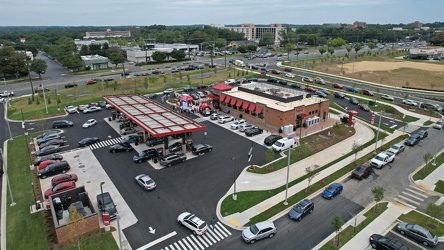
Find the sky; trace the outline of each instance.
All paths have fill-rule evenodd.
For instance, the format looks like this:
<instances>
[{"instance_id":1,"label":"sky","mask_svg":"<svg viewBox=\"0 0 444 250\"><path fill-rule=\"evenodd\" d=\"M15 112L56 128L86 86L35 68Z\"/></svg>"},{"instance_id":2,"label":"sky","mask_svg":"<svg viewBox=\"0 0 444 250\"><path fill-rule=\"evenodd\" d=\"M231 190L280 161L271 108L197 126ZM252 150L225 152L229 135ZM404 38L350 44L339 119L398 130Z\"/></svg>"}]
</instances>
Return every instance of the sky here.
<instances>
[{"instance_id":1,"label":"sky","mask_svg":"<svg viewBox=\"0 0 444 250\"><path fill-rule=\"evenodd\" d=\"M418 21L425 23L439 21L444 21L444 0L438 0L287 0L146 0L27 0L0 0L0 26L119 26L134 25L138 26L161 25L191 25L196 24L215 25L232 25L249 23L260 24L284 23L289 24L311 24L340 23L351 24L355 21L362 21L368 24L406 24Z\"/></svg>"}]
</instances>

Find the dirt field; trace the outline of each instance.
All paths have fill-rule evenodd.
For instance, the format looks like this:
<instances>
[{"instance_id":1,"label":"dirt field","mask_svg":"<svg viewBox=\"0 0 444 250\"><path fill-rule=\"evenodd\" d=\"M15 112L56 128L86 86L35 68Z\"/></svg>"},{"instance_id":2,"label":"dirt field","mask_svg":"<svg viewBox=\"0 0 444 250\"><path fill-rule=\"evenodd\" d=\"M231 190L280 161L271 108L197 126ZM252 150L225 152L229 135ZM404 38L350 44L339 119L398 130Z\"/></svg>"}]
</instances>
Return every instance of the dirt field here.
<instances>
[{"instance_id":1,"label":"dirt field","mask_svg":"<svg viewBox=\"0 0 444 250\"><path fill-rule=\"evenodd\" d=\"M363 57L364 61L360 61L353 63L348 62L343 64L339 63L319 64L312 69L328 73L340 75L341 67L345 75L344 76L367 81L398 87L404 86L435 90L444 90L444 64L440 62L424 62L404 61L404 59L395 60L385 58L380 61L376 60L365 61Z\"/></svg>"}]
</instances>

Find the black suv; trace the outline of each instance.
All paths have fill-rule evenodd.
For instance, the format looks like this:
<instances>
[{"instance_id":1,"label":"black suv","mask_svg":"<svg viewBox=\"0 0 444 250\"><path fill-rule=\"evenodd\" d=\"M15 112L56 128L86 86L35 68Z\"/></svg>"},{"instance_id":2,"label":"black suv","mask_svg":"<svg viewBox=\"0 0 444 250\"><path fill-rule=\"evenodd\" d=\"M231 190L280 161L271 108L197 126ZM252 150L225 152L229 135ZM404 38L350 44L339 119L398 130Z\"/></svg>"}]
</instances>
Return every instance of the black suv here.
<instances>
[{"instance_id":1,"label":"black suv","mask_svg":"<svg viewBox=\"0 0 444 250\"><path fill-rule=\"evenodd\" d=\"M167 154L169 155L161 156L159 157L160 163L163 166L171 167L169 166L171 166L185 161L187 158L185 154Z\"/></svg>"},{"instance_id":2,"label":"black suv","mask_svg":"<svg viewBox=\"0 0 444 250\"><path fill-rule=\"evenodd\" d=\"M267 82L277 83L279 81L275 78L271 78L267 79Z\"/></svg>"},{"instance_id":3,"label":"black suv","mask_svg":"<svg viewBox=\"0 0 444 250\"><path fill-rule=\"evenodd\" d=\"M314 209L314 204L312 201L308 199L304 199L297 204L290 210L289 215L290 218L296 220L301 221L303 217L304 217L307 215L312 213Z\"/></svg>"},{"instance_id":4,"label":"black suv","mask_svg":"<svg viewBox=\"0 0 444 250\"><path fill-rule=\"evenodd\" d=\"M340 92L334 92L334 97L338 98L343 99L345 98L345 94L344 94Z\"/></svg>"},{"instance_id":5,"label":"black suv","mask_svg":"<svg viewBox=\"0 0 444 250\"><path fill-rule=\"evenodd\" d=\"M116 219L117 215L117 212L116 205L113 201L109 193L108 192L104 192L106 193L103 193L103 197L102 199L102 194L97 195L97 201L98 207L101 212L107 212L109 215L111 220Z\"/></svg>"},{"instance_id":6,"label":"black suv","mask_svg":"<svg viewBox=\"0 0 444 250\"><path fill-rule=\"evenodd\" d=\"M53 122L52 127L53 128L70 127L74 126L72 121L64 120L57 120Z\"/></svg>"},{"instance_id":7,"label":"black suv","mask_svg":"<svg viewBox=\"0 0 444 250\"><path fill-rule=\"evenodd\" d=\"M406 145L410 146L414 146L419 143L420 139L420 135L416 134L414 134L410 136L404 143Z\"/></svg>"},{"instance_id":8,"label":"black suv","mask_svg":"<svg viewBox=\"0 0 444 250\"><path fill-rule=\"evenodd\" d=\"M145 143L147 146L152 147L155 145L158 145L163 143L164 139L163 137L156 137L158 138L153 137L148 139L147 140Z\"/></svg>"},{"instance_id":9,"label":"black suv","mask_svg":"<svg viewBox=\"0 0 444 250\"><path fill-rule=\"evenodd\" d=\"M44 179L48 176L56 175L57 174L62 173L66 173L70 168L70 167L67 161L63 161L55 163L49 165L45 168L41 170L38 171L38 177Z\"/></svg>"},{"instance_id":10,"label":"black suv","mask_svg":"<svg viewBox=\"0 0 444 250\"><path fill-rule=\"evenodd\" d=\"M370 236L369 240L371 245L373 249L383 249L402 250L408 250L408 248L400 243L400 242L394 239L388 238L378 234L374 234Z\"/></svg>"},{"instance_id":11,"label":"black suv","mask_svg":"<svg viewBox=\"0 0 444 250\"><path fill-rule=\"evenodd\" d=\"M419 137L421 141L423 139L427 137L428 137L428 132L425 130L421 130L416 133Z\"/></svg>"},{"instance_id":12,"label":"black suv","mask_svg":"<svg viewBox=\"0 0 444 250\"><path fill-rule=\"evenodd\" d=\"M264 144L268 145L269 146L273 145L275 142L283 138L282 136L278 135L271 135L267 137L264 140Z\"/></svg>"},{"instance_id":13,"label":"black suv","mask_svg":"<svg viewBox=\"0 0 444 250\"><path fill-rule=\"evenodd\" d=\"M132 143L139 144L137 143L141 140L141 136L137 135L129 135L128 137L124 138L120 141L120 143L124 143L128 144Z\"/></svg>"},{"instance_id":14,"label":"black suv","mask_svg":"<svg viewBox=\"0 0 444 250\"><path fill-rule=\"evenodd\" d=\"M144 161L147 161L153 158L158 156L158 152L157 149L152 148L143 151L133 157L133 161L137 163L140 163Z\"/></svg>"}]
</instances>

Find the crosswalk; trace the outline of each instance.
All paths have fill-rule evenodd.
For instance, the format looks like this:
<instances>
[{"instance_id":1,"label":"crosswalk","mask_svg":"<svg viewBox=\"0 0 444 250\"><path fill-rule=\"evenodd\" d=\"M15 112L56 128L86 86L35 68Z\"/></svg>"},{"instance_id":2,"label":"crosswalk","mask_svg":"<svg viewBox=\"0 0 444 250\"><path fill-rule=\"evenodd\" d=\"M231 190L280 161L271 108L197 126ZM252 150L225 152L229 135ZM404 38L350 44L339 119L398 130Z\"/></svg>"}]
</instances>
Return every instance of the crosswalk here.
<instances>
[{"instance_id":1,"label":"crosswalk","mask_svg":"<svg viewBox=\"0 0 444 250\"><path fill-rule=\"evenodd\" d=\"M198 236L192 234L176 242L175 242L164 248L161 250L203 250L217 243L223 239L231 235L231 232L227 229L219 222L217 222L214 228L209 227L207 231L204 235Z\"/></svg>"},{"instance_id":2,"label":"crosswalk","mask_svg":"<svg viewBox=\"0 0 444 250\"><path fill-rule=\"evenodd\" d=\"M98 142L90 145L89 144L89 148L92 150L109 146L119 143L122 139L123 138L114 138L107 140Z\"/></svg>"},{"instance_id":3,"label":"crosswalk","mask_svg":"<svg viewBox=\"0 0 444 250\"><path fill-rule=\"evenodd\" d=\"M428 197L422 189L414 186L413 185L409 185L410 186L406 188L394 199L398 202L409 206L415 209L418 206Z\"/></svg>"},{"instance_id":4,"label":"crosswalk","mask_svg":"<svg viewBox=\"0 0 444 250\"><path fill-rule=\"evenodd\" d=\"M199 117L192 120L194 120L194 121L199 123L209 120L209 118Z\"/></svg>"}]
</instances>

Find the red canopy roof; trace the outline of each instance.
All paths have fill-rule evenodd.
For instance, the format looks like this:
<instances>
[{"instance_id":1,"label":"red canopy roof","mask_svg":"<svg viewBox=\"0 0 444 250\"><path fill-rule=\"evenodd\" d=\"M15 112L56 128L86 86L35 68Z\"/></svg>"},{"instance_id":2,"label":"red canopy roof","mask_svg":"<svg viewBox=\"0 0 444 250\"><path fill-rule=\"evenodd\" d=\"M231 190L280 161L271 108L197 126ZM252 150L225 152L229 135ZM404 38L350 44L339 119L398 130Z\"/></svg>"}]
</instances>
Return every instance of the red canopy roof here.
<instances>
[{"instance_id":1,"label":"red canopy roof","mask_svg":"<svg viewBox=\"0 0 444 250\"><path fill-rule=\"evenodd\" d=\"M243 101L239 99L240 100L237 100L236 106L239 107L241 106Z\"/></svg>"},{"instance_id":2,"label":"red canopy roof","mask_svg":"<svg viewBox=\"0 0 444 250\"><path fill-rule=\"evenodd\" d=\"M250 103L246 101L243 101L243 103L242 108L245 109L247 108Z\"/></svg>"},{"instance_id":3,"label":"red canopy roof","mask_svg":"<svg viewBox=\"0 0 444 250\"><path fill-rule=\"evenodd\" d=\"M237 101L237 99L233 98L232 98L230 102L231 105L234 105Z\"/></svg>"},{"instance_id":4,"label":"red canopy roof","mask_svg":"<svg viewBox=\"0 0 444 250\"><path fill-rule=\"evenodd\" d=\"M226 95L221 95L220 98L221 103L222 102L222 100L223 102L226 97Z\"/></svg>"},{"instance_id":5,"label":"red canopy roof","mask_svg":"<svg viewBox=\"0 0 444 250\"><path fill-rule=\"evenodd\" d=\"M230 101L231 97L229 96L227 96L224 101L227 103Z\"/></svg>"},{"instance_id":6,"label":"red canopy roof","mask_svg":"<svg viewBox=\"0 0 444 250\"><path fill-rule=\"evenodd\" d=\"M212 88L216 90L224 91L227 90L231 90L233 87L227 84L223 83L219 83L219 84L214 85Z\"/></svg>"},{"instance_id":7,"label":"red canopy roof","mask_svg":"<svg viewBox=\"0 0 444 250\"><path fill-rule=\"evenodd\" d=\"M258 105L256 108L256 111L254 111L258 114L260 114L262 112L263 108L263 107Z\"/></svg>"},{"instance_id":8,"label":"red canopy roof","mask_svg":"<svg viewBox=\"0 0 444 250\"><path fill-rule=\"evenodd\" d=\"M254 104L250 104L249 108L247 109L253 112L255 109L256 105Z\"/></svg>"}]
</instances>

